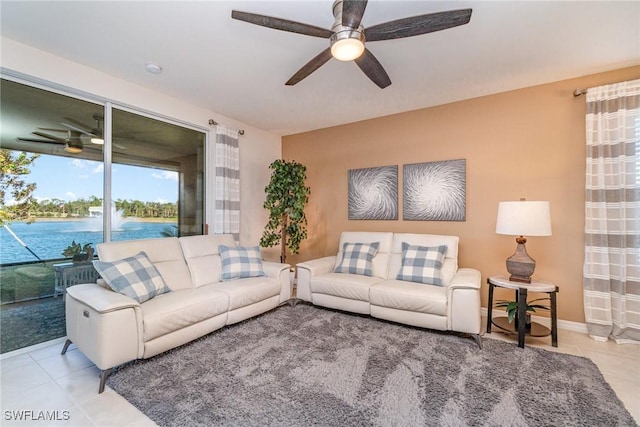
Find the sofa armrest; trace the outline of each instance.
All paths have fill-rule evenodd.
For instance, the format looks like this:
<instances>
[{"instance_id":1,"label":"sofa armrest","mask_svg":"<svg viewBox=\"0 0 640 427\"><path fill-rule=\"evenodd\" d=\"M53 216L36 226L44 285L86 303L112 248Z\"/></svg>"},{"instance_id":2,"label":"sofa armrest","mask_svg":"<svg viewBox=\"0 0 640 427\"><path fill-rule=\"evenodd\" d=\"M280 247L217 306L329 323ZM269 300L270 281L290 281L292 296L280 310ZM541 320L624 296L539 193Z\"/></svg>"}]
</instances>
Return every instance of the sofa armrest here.
<instances>
[{"instance_id":1,"label":"sofa armrest","mask_svg":"<svg viewBox=\"0 0 640 427\"><path fill-rule=\"evenodd\" d=\"M67 298L71 298L77 300L90 307L98 313L105 313L126 308L133 308L140 307L140 303L129 297L105 288L97 284L81 284L67 288Z\"/></svg>"},{"instance_id":2,"label":"sofa armrest","mask_svg":"<svg viewBox=\"0 0 640 427\"><path fill-rule=\"evenodd\" d=\"M448 329L471 334L480 334L481 330L481 300L480 296L481 280L481 275L479 271L471 268L460 268L454 276L448 288L449 316L448 315L449 322Z\"/></svg>"},{"instance_id":3,"label":"sofa armrest","mask_svg":"<svg viewBox=\"0 0 640 427\"><path fill-rule=\"evenodd\" d=\"M481 275L479 271L475 269L469 268L459 268L449 284L449 290L456 289L480 289L481 285Z\"/></svg>"},{"instance_id":4,"label":"sofa armrest","mask_svg":"<svg viewBox=\"0 0 640 427\"><path fill-rule=\"evenodd\" d=\"M292 289L292 285L290 277L291 266L288 264L265 261L262 261L264 273L268 277L278 279L281 286L280 299L280 303L287 301L291 298Z\"/></svg>"},{"instance_id":5,"label":"sofa armrest","mask_svg":"<svg viewBox=\"0 0 640 427\"><path fill-rule=\"evenodd\" d=\"M126 362L142 357L144 353L143 328L143 316L141 306L137 301L96 284L81 284L67 288L65 304L66 326L68 339L75 343L80 351L100 369L105 370Z\"/></svg>"},{"instance_id":6,"label":"sofa armrest","mask_svg":"<svg viewBox=\"0 0 640 427\"><path fill-rule=\"evenodd\" d=\"M279 263L267 261L262 260L262 263L264 272L267 277L275 278L279 278L282 271L286 270L288 272L292 267L288 264Z\"/></svg>"},{"instance_id":7,"label":"sofa armrest","mask_svg":"<svg viewBox=\"0 0 640 427\"><path fill-rule=\"evenodd\" d=\"M297 272L297 292L296 297L306 301L312 302L312 297L310 287L310 282L313 277L322 274L328 273L332 271L335 264L336 256L329 256L296 264Z\"/></svg>"}]
</instances>

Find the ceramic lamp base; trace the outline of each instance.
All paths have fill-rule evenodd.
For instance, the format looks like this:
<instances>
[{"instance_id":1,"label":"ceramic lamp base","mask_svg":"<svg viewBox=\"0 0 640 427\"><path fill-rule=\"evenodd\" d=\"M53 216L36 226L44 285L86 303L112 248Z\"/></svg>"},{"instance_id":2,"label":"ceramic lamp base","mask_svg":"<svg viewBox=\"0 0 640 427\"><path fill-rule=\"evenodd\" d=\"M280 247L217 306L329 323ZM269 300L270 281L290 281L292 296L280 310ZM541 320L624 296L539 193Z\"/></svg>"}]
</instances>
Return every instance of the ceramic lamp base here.
<instances>
[{"instance_id":1,"label":"ceramic lamp base","mask_svg":"<svg viewBox=\"0 0 640 427\"><path fill-rule=\"evenodd\" d=\"M510 274L509 281L524 283L531 283L531 277L535 269L535 260L530 257L527 252L525 245L527 239L521 236L516 239L517 245L516 251L511 257L507 258L506 263L507 270Z\"/></svg>"}]
</instances>

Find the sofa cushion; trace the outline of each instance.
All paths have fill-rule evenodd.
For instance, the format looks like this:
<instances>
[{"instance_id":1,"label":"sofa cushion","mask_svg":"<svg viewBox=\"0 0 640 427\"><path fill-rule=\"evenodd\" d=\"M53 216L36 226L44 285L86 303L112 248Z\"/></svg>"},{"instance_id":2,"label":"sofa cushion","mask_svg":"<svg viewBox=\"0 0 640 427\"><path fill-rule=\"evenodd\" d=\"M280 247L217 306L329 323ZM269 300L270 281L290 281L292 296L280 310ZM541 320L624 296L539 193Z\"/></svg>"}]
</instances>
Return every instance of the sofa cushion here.
<instances>
[{"instance_id":1,"label":"sofa cushion","mask_svg":"<svg viewBox=\"0 0 640 427\"><path fill-rule=\"evenodd\" d=\"M443 245L430 247L425 246L413 245L403 242L402 245L402 266L396 278L398 280L442 286L441 271L443 263L447 250L447 246Z\"/></svg>"},{"instance_id":2,"label":"sofa cushion","mask_svg":"<svg viewBox=\"0 0 640 427\"><path fill-rule=\"evenodd\" d=\"M342 251L345 243L368 243L379 242L378 252L374 257L372 261L373 269L372 276L378 277L383 279L387 277L387 272L390 252L391 252L393 237L394 234L390 232L341 232L338 248L338 253L336 257L336 265L342 258Z\"/></svg>"},{"instance_id":3,"label":"sofa cushion","mask_svg":"<svg viewBox=\"0 0 640 427\"><path fill-rule=\"evenodd\" d=\"M281 285L278 279L265 277L254 277L250 278L244 278L231 281L222 282L212 285L217 292L223 292L227 294L229 298L229 311L233 310L254 304L275 296L279 296L281 291Z\"/></svg>"},{"instance_id":4,"label":"sofa cushion","mask_svg":"<svg viewBox=\"0 0 640 427\"><path fill-rule=\"evenodd\" d=\"M235 246L235 241L233 236L229 234L213 234L211 235L204 235L180 237L179 241L195 287L199 287L205 285L220 282L222 268L219 250L219 245L225 245L231 247Z\"/></svg>"},{"instance_id":5,"label":"sofa cushion","mask_svg":"<svg viewBox=\"0 0 640 427\"><path fill-rule=\"evenodd\" d=\"M342 250L342 258L336 266L334 270L335 273L341 273L358 274L368 276L372 276L372 260L379 248L379 242L375 242L371 243L344 243Z\"/></svg>"},{"instance_id":6,"label":"sofa cushion","mask_svg":"<svg viewBox=\"0 0 640 427\"><path fill-rule=\"evenodd\" d=\"M369 290L372 285L381 281L381 279L375 276L371 277L362 275L335 273L328 273L312 278L310 284L311 292L325 294L343 298L364 301L369 301Z\"/></svg>"},{"instance_id":7,"label":"sofa cushion","mask_svg":"<svg viewBox=\"0 0 640 427\"><path fill-rule=\"evenodd\" d=\"M402 266L402 243L405 242L411 245L428 246L434 246L447 245L447 252L443 264L441 274L443 286L449 286L453 277L458 269L458 264L457 260L458 254L458 246L459 238L456 236L404 233L396 233L393 237L393 241L389 263L388 275L384 277L395 280Z\"/></svg>"},{"instance_id":8,"label":"sofa cushion","mask_svg":"<svg viewBox=\"0 0 640 427\"><path fill-rule=\"evenodd\" d=\"M404 281L394 280L387 280L376 283L370 289L370 304L394 309L445 316L447 315L447 287L428 285Z\"/></svg>"},{"instance_id":9,"label":"sofa cushion","mask_svg":"<svg viewBox=\"0 0 640 427\"><path fill-rule=\"evenodd\" d=\"M134 299L140 303L142 303L170 290L157 270L147 256L145 252L141 252L136 255L119 260L110 262L95 260L93 264L96 270L112 290Z\"/></svg>"},{"instance_id":10,"label":"sofa cushion","mask_svg":"<svg viewBox=\"0 0 640 427\"><path fill-rule=\"evenodd\" d=\"M228 295L222 292L216 292L210 285L192 289L172 292L161 295L141 305L144 325L144 342L149 341L153 339L227 312L229 303Z\"/></svg>"},{"instance_id":11,"label":"sofa cushion","mask_svg":"<svg viewBox=\"0 0 640 427\"><path fill-rule=\"evenodd\" d=\"M224 245L220 245L219 249L222 265L221 279L224 281L240 278L255 277L265 276L261 260L260 249L258 246L252 247L231 247Z\"/></svg>"}]
</instances>

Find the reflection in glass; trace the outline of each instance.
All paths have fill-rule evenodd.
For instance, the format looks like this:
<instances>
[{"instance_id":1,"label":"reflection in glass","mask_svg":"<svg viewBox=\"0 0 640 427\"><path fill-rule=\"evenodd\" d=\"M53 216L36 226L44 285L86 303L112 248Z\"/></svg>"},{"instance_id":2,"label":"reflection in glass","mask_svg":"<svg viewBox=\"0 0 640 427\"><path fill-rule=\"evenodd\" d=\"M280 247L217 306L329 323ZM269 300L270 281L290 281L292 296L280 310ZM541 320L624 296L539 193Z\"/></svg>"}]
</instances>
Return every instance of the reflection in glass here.
<instances>
[{"instance_id":1,"label":"reflection in glass","mask_svg":"<svg viewBox=\"0 0 640 427\"><path fill-rule=\"evenodd\" d=\"M204 234L204 153L205 133L115 108L113 112L112 179L112 198L115 202L116 210L114 220L127 219L144 223L165 223L161 235L168 236L174 235L181 236ZM117 224L112 221L112 240L121 240L117 234Z\"/></svg>"}]
</instances>

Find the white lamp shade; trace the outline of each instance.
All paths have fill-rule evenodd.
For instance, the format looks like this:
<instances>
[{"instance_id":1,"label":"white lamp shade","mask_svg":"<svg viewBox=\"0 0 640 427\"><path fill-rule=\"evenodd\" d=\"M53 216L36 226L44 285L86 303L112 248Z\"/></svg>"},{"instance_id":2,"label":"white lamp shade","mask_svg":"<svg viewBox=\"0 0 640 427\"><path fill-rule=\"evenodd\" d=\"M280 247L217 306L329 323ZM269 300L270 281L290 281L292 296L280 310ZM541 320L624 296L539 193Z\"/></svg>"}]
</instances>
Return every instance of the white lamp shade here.
<instances>
[{"instance_id":1,"label":"white lamp shade","mask_svg":"<svg viewBox=\"0 0 640 427\"><path fill-rule=\"evenodd\" d=\"M521 236L548 236L552 235L550 214L550 206L548 201L508 201L499 203L496 227L496 233L501 234Z\"/></svg>"}]
</instances>

